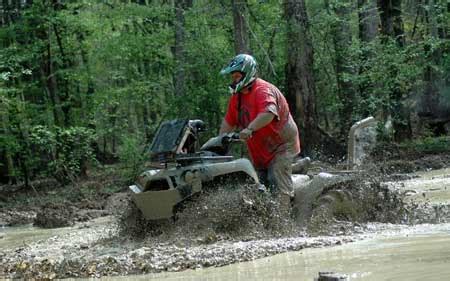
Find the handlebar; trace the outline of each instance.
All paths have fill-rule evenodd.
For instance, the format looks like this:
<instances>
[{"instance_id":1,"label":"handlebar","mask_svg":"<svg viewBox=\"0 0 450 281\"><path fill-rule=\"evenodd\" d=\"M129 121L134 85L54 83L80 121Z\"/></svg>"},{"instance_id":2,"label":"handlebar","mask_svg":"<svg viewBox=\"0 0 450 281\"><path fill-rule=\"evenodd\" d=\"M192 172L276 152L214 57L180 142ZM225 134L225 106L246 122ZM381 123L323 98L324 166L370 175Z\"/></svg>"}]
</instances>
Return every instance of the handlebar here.
<instances>
[{"instance_id":1,"label":"handlebar","mask_svg":"<svg viewBox=\"0 0 450 281\"><path fill-rule=\"evenodd\" d=\"M239 136L239 133L235 132L231 132L233 133L229 133L224 136L223 136L222 140L222 144L225 145L235 142L239 142L242 141Z\"/></svg>"}]
</instances>

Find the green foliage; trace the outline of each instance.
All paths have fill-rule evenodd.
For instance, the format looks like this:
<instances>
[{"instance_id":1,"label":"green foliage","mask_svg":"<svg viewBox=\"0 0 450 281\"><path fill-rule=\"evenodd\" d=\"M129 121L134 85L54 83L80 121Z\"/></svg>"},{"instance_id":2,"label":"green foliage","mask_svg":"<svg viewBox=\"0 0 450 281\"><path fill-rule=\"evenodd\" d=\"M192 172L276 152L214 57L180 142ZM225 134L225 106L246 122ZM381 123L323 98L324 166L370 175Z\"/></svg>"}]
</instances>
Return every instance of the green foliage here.
<instances>
[{"instance_id":1,"label":"green foliage","mask_svg":"<svg viewBox=\"0 0 450 281\"><path fill-rule=\"evenodd\" d=\"M92 162L95 160L92 147L94 139L94 133L92 130L82 127L72 127L65 129L61 129L57 128L56 133L56 148L57 156L54 162L49 166L53 166L54 170L58 174L72 178L80 174L86 173L87 166L88 162L94 163Z\"/></svg>"},{"instance_id":2,"label":"green foliage","mask_svg":"<svg viewBox=\"0 0 450 281\"><path fill-rule=\"evenodd\" d=\"M34 145L35 145L38 151L46 154L52 156L50 157L54 158L56 151L55 151L57 143L56 136L55 132L51 131L46 127L39 125L31 129L30 136L30 142Z\"/></svg>"},{"instance_id":3,"label":"green foliage","mask_svg":"<svg viewBox=\"0 0 450 281\"><path fill-rule=\"evenodd\" d=\"M207 136L216 134L224 114L228 97L228 77L219 76L219 70L234 56L233 17L231 5L226 1L198 0L184 12L184 61L175 61L174 50L176 25L173 1L152 1L149 5L136 4L140 1L90 1L82 0L49 2L44 0L36 0L28 7L20 7L9 14L18 15L7 19L0 28L0 141L1 177L14 177L18 180L30 179L51 173L60 174L59 178L73 178L84 172L84 164L95 158L90 145L95 144L97 156L106 162L114 160L117 155L125 164L127 177L132 178L141 162L142 147L151 141L152 135L162 120L177 118L203 119L210 129ZM420 99L427 85L423 74L430 69L436 74L442 104L450 108L450 44L448 38L442 38L450 23L447 7L441 1L433 7L426 5L420 7L413 3L403 4L403 17L407 44L400 48L392 39L378 38L367 44L358 40L358 10L348 1L319 1L307 0L307 4L314 54L314 77L316 84L316 105L321 126L332 133L339 132L342 125L337 117L343 107L337 81L338 76L357 89L356 104L351 117L353 121L372 115L386 120L388 113L394 113L393 122L404 122L395 113L400 104L408 108L415 98ZM276 85L284 92L285 87L286 45L286 25L282 2L249 0L245 17L252 53L258 61L260 76ZM343 51L335 43L337 28L343 23L348 24L351 41ZM174 96L174 76L177 66L181 66L185 74L184 94L180 96ZM432 21L414 19L418 8L436 14ZM336 60L338 54L345 54L345 73L339 73ZM432 22L436 22L437 35L432 32ZM351 13L338 14L341 8L347 9ZM386 133L385 138L390 139L390 133Z\"/></svg>"},{"instance_id":4,"label":"green foliage","mask_svg":"<svg viewBox=\"0 0 450 281\"><path fill-rule=\"evenodd\" d=\"M127 136L123 138L118 154L120 161L123 166L122 175L127 181L133 181L136 177L142 170L143 165L146 158L145 149L145 145L143 144L142 137L138 138L134 136Z\"/></svg>"},{"instance_id":5,"label":"green foliage","mask_svg":"<svg viewBox=\"0 0 450 281\"><path fill-rule=\"evenodd\" d=\"M186 62L183 66L185 70L186 82L185 91L183 96L175 96L169 95L167 102L172 106L168 106L167 118L203 119L211 129L218 128L222 119L228 94L227 86L228 82L219 73L220 69L232 58L233 54L230 42L231 17L218 5L212 5L206 1L198 1L190 10L185 13L186 23L186 41L185 45L186 53ZM203 13L204 9L209 9L209 13Z\"/></svg>"},{"instance_id":6,"label":"green foliage","mask_svg":"<svg viewBox=\"0 0 450 281\"><path fill-rule=\"evenodd\" d=\"M404 146L408 147L420 152L425 153L429 153L434 154L441 153L450 152L450 138L448 137L426 137L424 138L415 140L411 142L407 143L404 144Z\"/></svg>"},{"instance_id":7,"label":"green foliage","mask_svg":"<svg viewBox=\"0 0 450 281\"><path fill-rule=\"evenodd\" d=\"M361 109L369 110L370 114L375 114L381 108L391 108L394 104L395 100L393 96L396 92L406 95L416 88L420 86L421 79L420 78L423 72L423 63L425 59L424 55L420 52L421 44L413 44L405 48L400 48L393 39L387 43L383 43L377 40L370 44L363 46L362 52L364 52L368 58L359 62L362 74L350 78L359 86L372 85L364 99L360 100ZM404 100L409 96L401 96L400 99Z\"/></svg>"},{"instance_id":8,"label":"green foliage","mask_svg":"<svg viewBox=\"0 0 450 281\"><path fill-rule=\"evenodd\" d=\"M377 135L377 139L379 142L383 142L388 143L393 141L393 134L392 121L389 119L384 125L382 122L378 122L376 128Z\"/></svg>"},{"instance_id":9,"label":"green foliage","mask_svg":"<svg viewBox=\"0 0 450 281\"><path fill-rule=\"evenodd\" d=\"M35 169L39 169L38 174L49 175L53 176L59 181L63 183L72 182L77 176L86 174L87 164L95 164L95 159L92 146L94 139L94 131L83 127L57 128L50 130L43 126L37 126L31 129L29 140L30 144L33 148L33 155L29 156L40 161Z\"/></svg>"},{"instance_id":10,"label":"green foliage","mask_svg":"<svg viewBox=\"0 0 450 281\"><path fill-rule=\"evenodd\" d=\"M323 9L325 3L316 2L309 4L316 16L312 18L311 31L314 48L314 69L316 76L317 104L318 113L325 115L337 115L338 110L339 108L337 96L337 82L334 71L336 67L335 62L335 51L332 47L333 42L332 41L334 32L333 27L336 23L338 19L335 14L331 14L325 9Z\"/></svg>"}]
</instances>

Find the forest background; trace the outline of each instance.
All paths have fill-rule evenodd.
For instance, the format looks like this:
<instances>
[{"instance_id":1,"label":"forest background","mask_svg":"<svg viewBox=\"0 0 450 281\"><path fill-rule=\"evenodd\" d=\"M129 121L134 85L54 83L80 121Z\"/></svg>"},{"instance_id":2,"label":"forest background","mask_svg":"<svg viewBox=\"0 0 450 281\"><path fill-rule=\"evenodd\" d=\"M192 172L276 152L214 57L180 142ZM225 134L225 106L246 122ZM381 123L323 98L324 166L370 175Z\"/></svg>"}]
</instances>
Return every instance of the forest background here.
<instances>
[{"instance_id":1,"label":"forest background","mask_svg":"<svg viewBox=\"0 0 450 281\"><path fill-rule=\"evenodd\" d=\"M130 178L136 175L147 155L145 151L161 121L178 118L205 120L209 130L204 137L216 135L227 105L229 77L221 77L218 72L236 53L251 53L259 63L259 76L278 86L287 98L300 131L304 155L315 157L319 153L342 155L349 128L357 121L372 115L379 121L379 138L388 142L412 141L449 135L450 116L450 0L324 0L144 0L130 1L108 0L1 0L0 5L0 177L2 183L28 183L35 179L51 176L62 182L87 175L88 167L118 162L127 167Z\"/></svg>"}]
</instances>

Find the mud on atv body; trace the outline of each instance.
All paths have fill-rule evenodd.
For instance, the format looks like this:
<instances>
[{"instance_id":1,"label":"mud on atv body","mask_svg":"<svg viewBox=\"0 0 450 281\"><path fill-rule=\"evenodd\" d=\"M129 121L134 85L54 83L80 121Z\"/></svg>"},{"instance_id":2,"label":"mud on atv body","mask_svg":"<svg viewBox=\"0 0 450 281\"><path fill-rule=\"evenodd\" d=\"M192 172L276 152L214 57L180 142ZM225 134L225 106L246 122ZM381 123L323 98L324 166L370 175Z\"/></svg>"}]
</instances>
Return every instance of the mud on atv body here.
<instances>
[{"instance_id":1,"label":"mud on atv body","mask_svg":"<svg viewBox=\"0 0 450 281\"><path fill-rule=\"evenodd\" d=\"M250 161L245 158L236 159L228 154L231 145L235 138L232 134L224 135L211 139L200 148L198 146L199 133L206 128L201 120L171 120L161 124L150 147L150 158L155 168L147 170L138 176L135 185L130 186L132 192L132 198L146 219L153 220L169 218L174 215L174 210L180 203L208 187L231 181L255 185L255 190L261 187L256 171Z\"/></svg>"}]
</instances>

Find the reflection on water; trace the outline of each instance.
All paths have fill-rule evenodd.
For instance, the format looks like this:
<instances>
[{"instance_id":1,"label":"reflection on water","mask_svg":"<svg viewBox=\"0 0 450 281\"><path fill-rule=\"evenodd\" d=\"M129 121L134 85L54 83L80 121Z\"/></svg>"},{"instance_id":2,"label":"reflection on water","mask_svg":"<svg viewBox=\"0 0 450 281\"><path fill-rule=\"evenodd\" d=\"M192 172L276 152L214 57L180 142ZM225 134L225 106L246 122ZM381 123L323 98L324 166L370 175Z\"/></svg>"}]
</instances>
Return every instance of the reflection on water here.
<instances>
[{"instance_id":1,"label":"reflection on water","mask_svg":"<svg viewBox=\"0 0 450 281\"><path fill-rule=\"evenodd\" d=\"M331 271L348 274L352 280L450 280L450 224L436 226L425 226L414 234L404 234L389 238L357 242L340 246L316 249L307 249L297 252L291 252L249 262L236 264L219 268L210 268L171 273L164 273L138 276L118 277L111 279L118 280L147 280L151 279L166 280L255 280L312 280L317 277L319 271Z\"/></svg>"},{"instance_id":2,"label":"reflection on water","mask_svg":"<svg viewBox=\"0 0 450 281\"><path fill-rule=\"evenodd\" d=\"M400 182L392 182L388 185L390 185L409 193L409 199L418 202L425 202L445 204L450 204L450 168L446 168L448 169L434 170L426 172L421 172L415 173L420 177Z\"/></svg>"},{"instance_id":3,"label":"reflection on water","mask_svg":"<svg viewBox=\"0 0 450 281\"><path fill-rule=\"evenodd\" d=\"M0 250L13 249L17 247L21 247L31 243L42 241L43 242L51 237L60 236L71 233L76 233L81 228L86 227L106 225L111 223L112 218L107 216L97 218L85 223L80 223L75 225L71 227L64 227L60 228L48 229L37 227L30 225L19 226L11 227L6 227L0 228Z\"/></svg>"},{"instance_id":4,"label":"reflection on water","mask_svg":"<svg viewBox=\"0 0 450 281\"><path fill-rule=\"evenodd\" d=\"M422 171L415 173L422 178L426 179L445 178L449 178L450 176L450 168L443 168L445 169L441 169L426 171Z\"/></svg>"},{"instance_id":5,"label":"reflection on water","mask_svg":"<svg viewBox=\"0 0 450 281\"><path fill-rule=\"evenodd\" d=\"M8 248L14 248L24 246L29 243L35 242L39 240L47 239L53 236L60 235L70 232L72 228L69 227L65 228L47 229L34 227L30 226L11 227L0 228L0 237L1 235L0 244L0 250L4 250Z\"/></svg>"}]
</instances>

